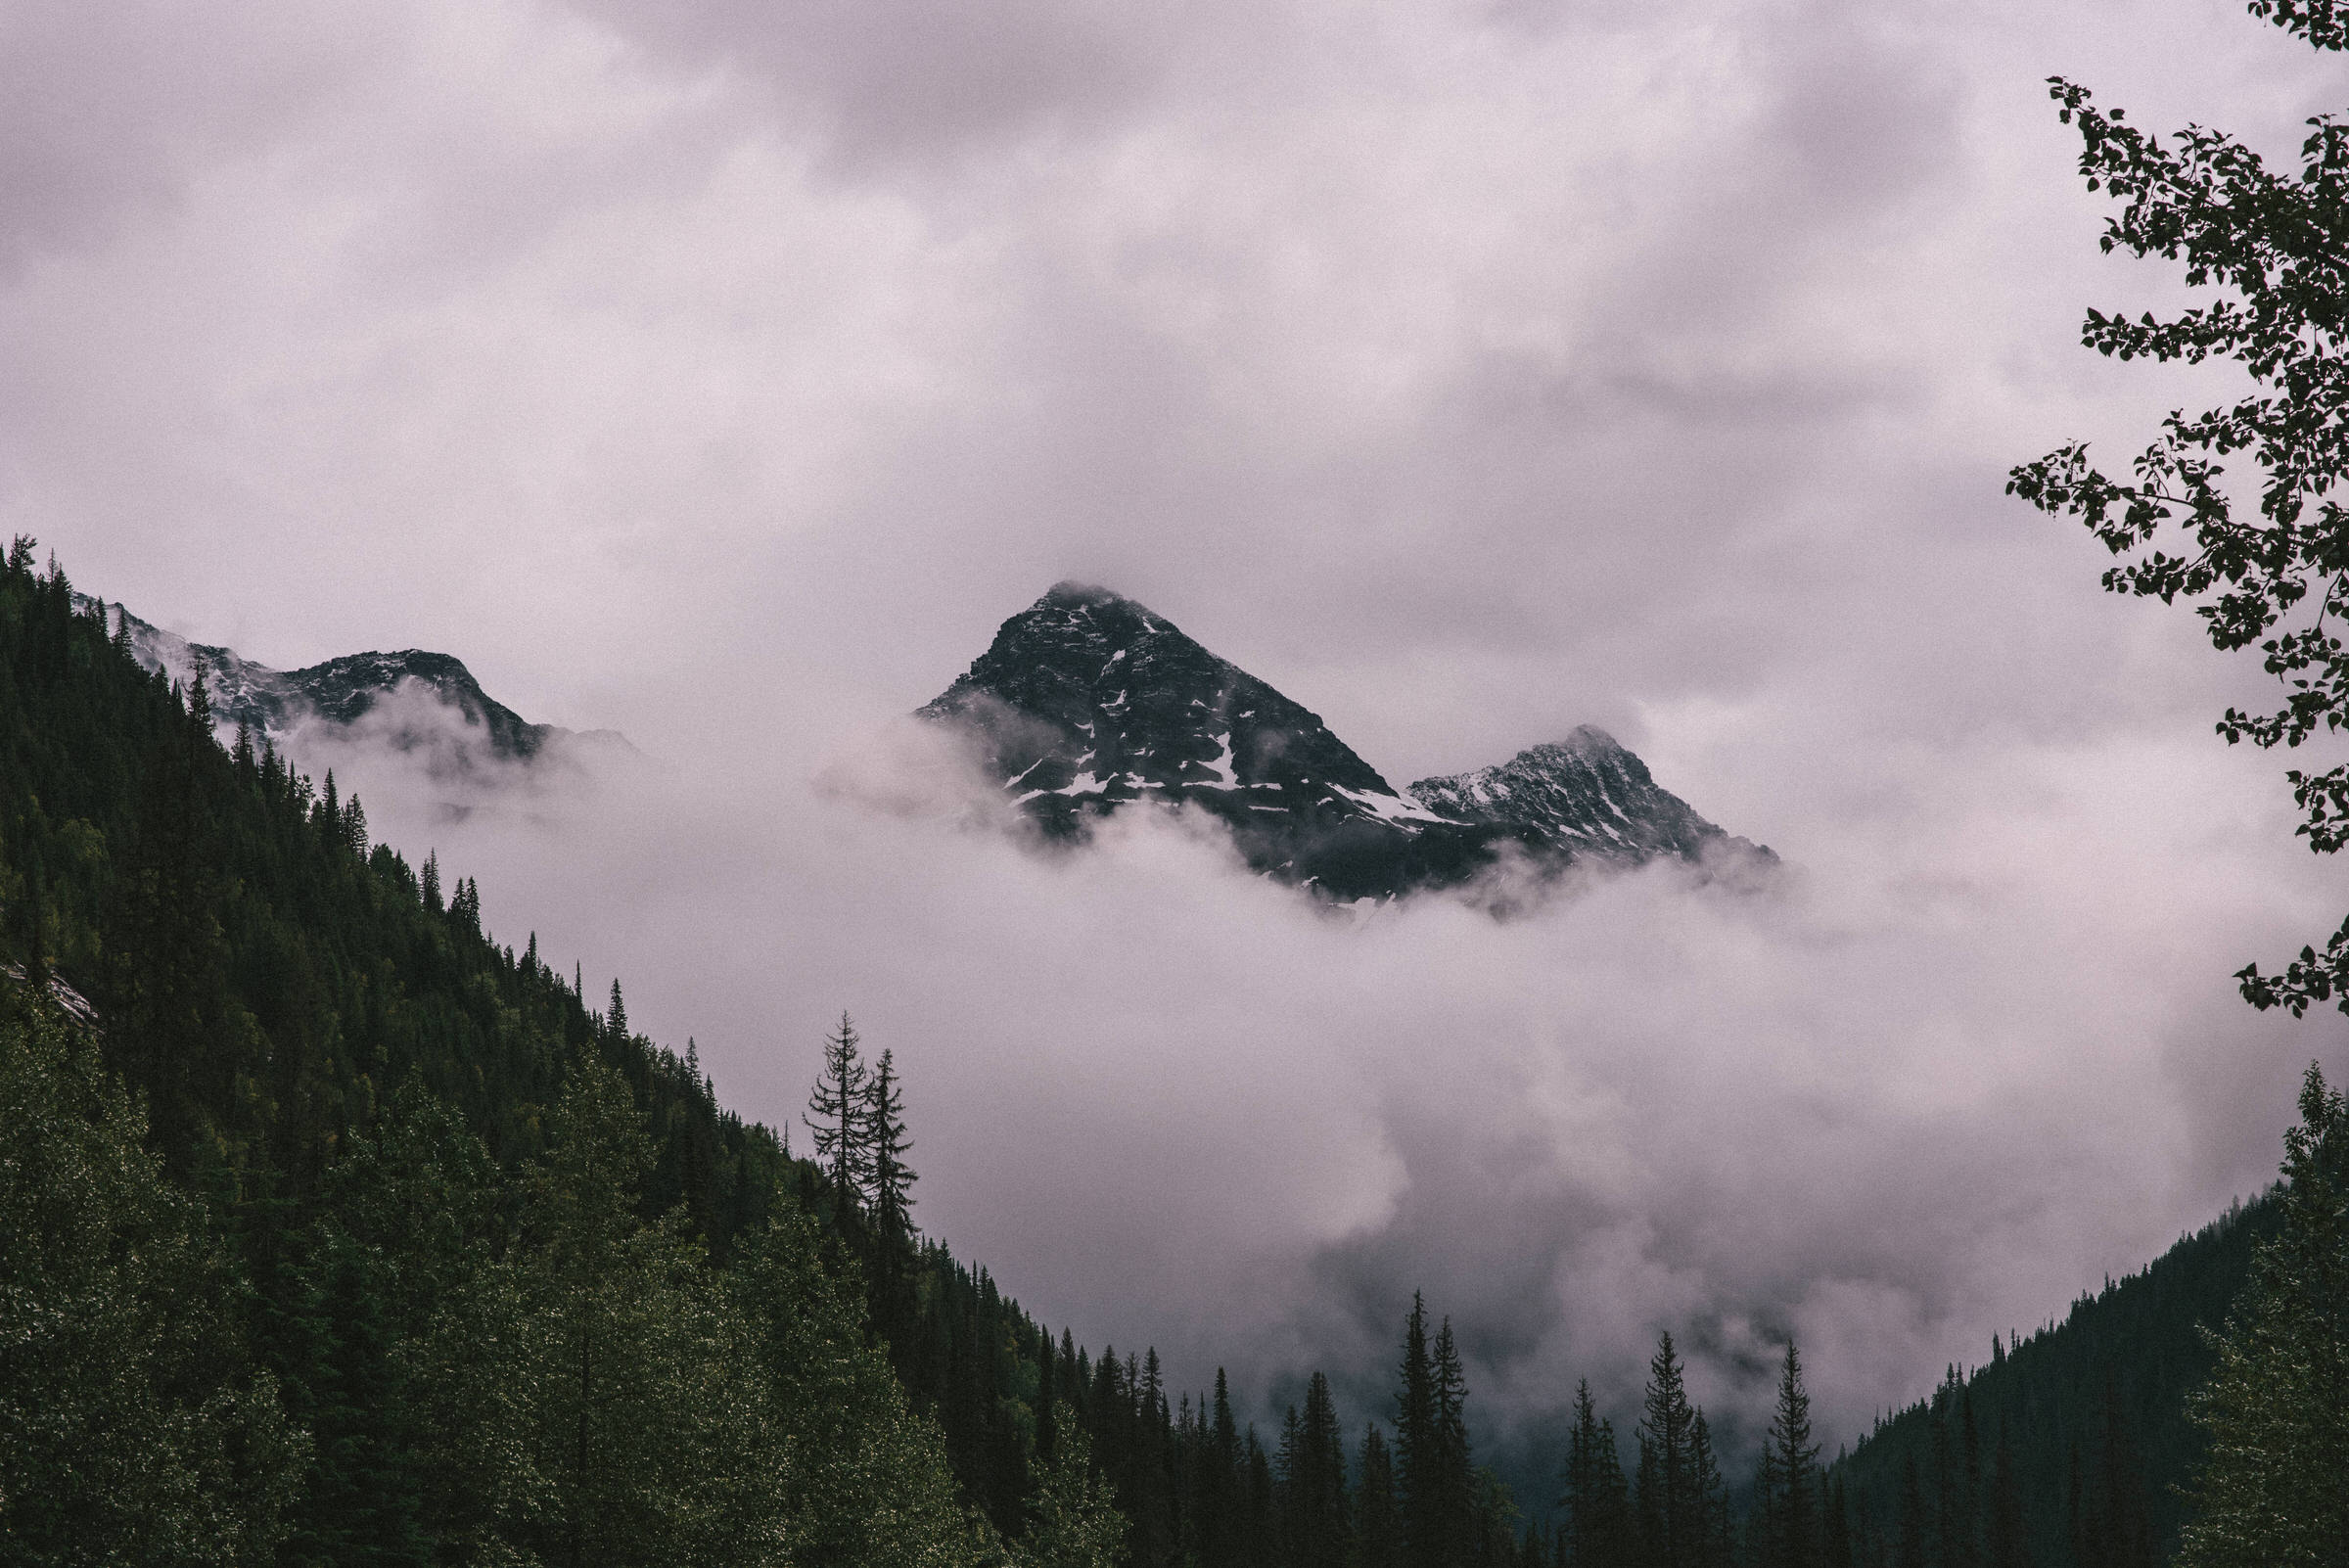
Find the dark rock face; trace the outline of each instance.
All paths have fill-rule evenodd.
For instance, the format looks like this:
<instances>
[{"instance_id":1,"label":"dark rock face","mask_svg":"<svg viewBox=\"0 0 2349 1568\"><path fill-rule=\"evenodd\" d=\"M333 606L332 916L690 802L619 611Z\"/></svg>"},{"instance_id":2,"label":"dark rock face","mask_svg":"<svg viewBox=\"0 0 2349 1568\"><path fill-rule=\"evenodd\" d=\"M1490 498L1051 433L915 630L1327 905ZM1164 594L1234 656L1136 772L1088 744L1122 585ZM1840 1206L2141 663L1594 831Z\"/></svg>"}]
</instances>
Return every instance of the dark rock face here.
<instances>
[{"instance_id":1,"label":"dark rock face","mask_svg":"<svg viewBox=\"0 0 2349 1568\"><path fill-rule=\"evenodd\" d=\"M414 649L345 656L296 670L281 671L246 659L227 647L192 643L129 615L133 653L145 667L183 681L203 673L216 721L224 728L246 725L257 736L281 737L306 721L352 727L409 682L464 720L462 744L452 744L450 727L394 723L382 737L397 749L433 748L437 764L461 771L472 764L474 747L497 761L530 761L551 744L575 740L626 745L614 731L576 732L528 721L486 694L462 662L449 655Z\"/></svg>"},{"instance_id":2,"label":"dark rock face","mask_svg":"<svg viewBox=\"0 0 2349 1568\"><path fill-rule=\"evenodd\" d=\"M1103 589L1064 581L1001 627L988 651L919 716L965 728L1013 802L1050 838L1076 838L1089 822L1134 801L1194 805L1226 822L1251 866L1345 899L1385 896L1437 870L1463 872L1482 858L1494 832L1442 819L1391 786L1307 709L1209 651L1146 608Z\"/></svg>"},{"instance_id":3,"label":"dark rock face","mask_svg":"<svg viewBox=\"0 0 2349 1568\"><path fill-rule=\"evenodd\" d=\"M530 723L487 695L461 662L449 655L417 650L345 656L287 673L283 678L294 700L330 723L351 724L370 713L385 694L411 679L430 689L443 705L455 709L469 724L482 724L490 755L503 759L526 760L535 757L558 731L554 726Z\"/></svg>"},{"instance_id":4,"label":"dark rock face","mask_svg":"<svg viewBox=\"0 0 2349 1568\"><path fill-rule=\"evenodd\" d=\"M1669 854L1694 863L1725 852L1775 858L1768 850L1729 835L1655 783L1643 761L1597 728L1582 725L1562 743L1534 746L1504 763L1457 775L1419 780L1410 786L1412 796L1445 818L1516 828L1553 853L1579 859L1591 857L1635 863Z\"/></svg>"},{"instance_id":5,"label":"dark rock face","mask_svg":"<svg viewBox=\"0 0 2349 1568\"><path fill-rule=\"evenodd\" d=\"M1594 730L1581 730L1562 747L1539 747L1501 767L1399 792L1310 711L1205 648L1145 607L1103 589L1065 581L1002 624L988 651L918 716L961 729L1011 801L1048 839L1076 840L1097 819L1133 802L1195 806L1226 823L1250 866L1344 902L1472 881L1509 845L1550 870L1589 856L1630 863L1667 853L1694 861L1727 836L1653 784L1640 761Z\"/></svg>"}]
</instances>

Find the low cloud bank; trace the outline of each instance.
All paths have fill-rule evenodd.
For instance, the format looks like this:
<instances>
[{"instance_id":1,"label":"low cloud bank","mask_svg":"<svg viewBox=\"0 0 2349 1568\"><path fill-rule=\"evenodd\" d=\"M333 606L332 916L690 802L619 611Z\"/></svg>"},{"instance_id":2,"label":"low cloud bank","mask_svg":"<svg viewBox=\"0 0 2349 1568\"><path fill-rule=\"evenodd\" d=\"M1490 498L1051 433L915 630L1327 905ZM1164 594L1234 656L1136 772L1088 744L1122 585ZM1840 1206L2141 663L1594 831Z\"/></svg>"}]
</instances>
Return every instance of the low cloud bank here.
<instances>
[{"instance_id":1,"label":"low cloud bank","mask_svg":"<svg viewBox=\"0 0 2349 1568\"><path fill-rule=\"evenodd\" d=\"M797 1119L825 1022L845 1006L904 1067L923 1225L1089 1345L1158 1346L1179 1385L1200 1387L1221 1363L1268 1409L1318 1366L1338 1379L1349 1420L1383 1410L1396 1329L1414 1288L1457 1325L1489 1444L1542 1432L1587 1375L1604 1406L1628 1411L1660 1328L1688 1349L1693 1388L1733 1441L1759 1419L1776 1346L1801 1341L1830 1443L1929 1385L1945 1362L1986 1360L1990 1333L2030 1327L2266 1179L2296 1067L2338 1040L2337 1026L2258 1017L2234 1000L2226 972L2324 918L2326 891L2281 836L2232 831L2241 771L2201 744L2102 761L2010 750L1944 782L1948 809L1902 813L1911 831L1783 844L1793 867L1762 891L1698 883L1674 867L1593 879L1508 921L1441 896L1344 918L1246 871L1213 823L1142 811L1112 818L1084 853L1038 854L992 826L945 745L901 727L817 762L776 736L678 767L645 763L435 779L411 751L342 742L299 754L364 795L378 836L481 880L491 928L584 968L591 996L619 972L635 1020L674 1045L694 1034L728 1104L778 1126ZM2182 846L2132 826L2185 812L2209 828Z\"/></svg>"}]
</instances>

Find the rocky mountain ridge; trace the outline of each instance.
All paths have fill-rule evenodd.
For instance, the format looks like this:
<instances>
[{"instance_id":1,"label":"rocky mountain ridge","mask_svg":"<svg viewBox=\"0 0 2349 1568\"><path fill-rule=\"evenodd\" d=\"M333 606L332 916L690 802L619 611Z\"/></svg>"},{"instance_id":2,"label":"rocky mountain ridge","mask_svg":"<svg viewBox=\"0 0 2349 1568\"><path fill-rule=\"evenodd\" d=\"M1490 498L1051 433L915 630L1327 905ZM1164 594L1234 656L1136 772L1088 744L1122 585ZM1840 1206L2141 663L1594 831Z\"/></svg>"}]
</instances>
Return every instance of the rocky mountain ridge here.
<instances>
[{"instance_id":1,"label":"rocky mountain ridge","mask_svg":"<svg viewBox=\"0 0 2349 1568\"><path fill-rule=\"evenodd\" d=\"M1512 853L1546 874L1586 861L1629 866L1666 855L1701 865L1727 855L1775 862L1770 852L1730 836L1655 784L1643 762L1600 731L1585 726L1560 744L1535 747L1500 765L1398 790L1307 708L1208 650L1143 605L1097 586L1063 581L1000 626L989 650L917 716L960 731L1015 808L1048 840L1077 840L1097 820L1133 803L1195 807L1224 822L1251 867L1345 902L1473 881Z\"/></svg>"},{"instance_id":2,"label":"rocky mountain ridge","mask_svg":"<svg viewBox=\"0 0 2349 1568\"><path fill-rule=\"evenodd\" d=\"M1693 862L1729 851L1769 856L1769 851L1727 834L1678 798L1657 786L1644 762L1603 731L1589 725L1576 727L1564 742L1530 747L1506 762L1461 774L1422 779L1409 786L1410 795L1437 814L1453 820L1497 824L1532 833L1569 856L1638 862L1666 854Z\"/></svg>"},{"instance_id":3,"label":"rocky mountain ridge","mask_svg":"<svg viewBox=\"0 0 2349 1568\"><path fill-rule=\"evenodd\" d=\"M486 693L461 660L449 655L418 649L346 655L293 670L280 670L251 660L224 646L193 643L115 605L110 613L127 626L131 651L143 667L184 683L202 671L216 721L224 731L243 726L281 743L299 726L313 722L349 730L374 717L383 727L382 738L400 751L429 746L459 769L474 765L476 747L488 761L531 762L553 746L574 742L626 746L615 730L577 731L528 721ZM424 696L461 720L461 729L420 721L422 715L391 710L387 701L402 691Z\"/></svg>"}]
</instances>

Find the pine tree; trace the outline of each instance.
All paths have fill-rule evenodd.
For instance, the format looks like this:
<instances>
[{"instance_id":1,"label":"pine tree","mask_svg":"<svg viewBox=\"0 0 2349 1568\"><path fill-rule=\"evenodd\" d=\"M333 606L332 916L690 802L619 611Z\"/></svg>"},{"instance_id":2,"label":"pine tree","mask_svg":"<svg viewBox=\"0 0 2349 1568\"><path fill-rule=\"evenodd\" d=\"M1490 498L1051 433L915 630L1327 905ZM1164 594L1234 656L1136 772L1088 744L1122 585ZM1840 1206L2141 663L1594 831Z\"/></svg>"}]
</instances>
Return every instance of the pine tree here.
<instances>
[{"instance_id":1,"label":"pine tree","mask_svg":"<svg viewBox=\"0 0 2349 1568\"><path fill-rule=\"evenodd\" d=\"M1653 1568L1696 1568L1702 1526L1694 1452L1695 1413L1686 1398L1682 1368L1669 1332L1663 1332L1651 1363L1638 1433L1641 1452L1637 1504L1645 1553Z\"/></svg>"},{"instance_id":2,"label":"pine tree","mask_svg":"<svg viewBox=\"0 0 2349 1568\"><path fill-rule=\"evenodd\" d=\"M1629 1557L1630 1512L1625 1479L1611 1423L1598 1419L1587 1379L1578 1384L1573 1429L1570 1434L1561 1503L1567 1514L1562 1558L1577 1568L1618 1568Z\"/></svg>"},{"instance_id":3,"label":"pine tree","mask_svg":"<svg viewBox=\"0 0 2349 1568\"><path fill-rule=\"evenodd\" d=\"M1309 1380L1302 1415L1292 1409L1279 1450L1279 1474L1286 1562L1293 1568L1339 1568L1346 1562L1349 1523L1343 1445L1329 1382L1318 1370Z\"/></svg>"},{"instance_id":4,"label":"pine tree","mask_svg":"<svg viewBox=\"0 0 2349 1568\"><path fill-rule=\"evenodd\" d=\"M1049 1458L1039 1457L1037 1485L1028 1506L1028 1524L1013 1559L1019 1568L1111 1568L1123 1562L1127 1521L1118 1511L1111 1487L1093 1469L1089 1445L1082 1429L1065 1407L1049 1415L1066 1436Z\"/></svg>"},{"instance_id":5,"label":"pine tree","mask_svg":"<svg viewBox=\"0 0 2349 1568\"><path fill-rule=\"evenodd\" d=\"M1815 1568L1820 1544L1816 1514L1819 1483L1819 1448L1812 1438L1809 1396L1804 1385L1798 1348L1790 1341L1782 1362L1775 1410L1764 1441L1762 1463L1766 1483L1756 1491L1757 1515L1768 1522L1766 1562L1773 1568Z\"/></svg>"},{"instance_id":6,"label":"pine tree","mask_svg":"<svg viewBox=\"0 0 2349 1568\"><path fill-rule=\"evenodd\" d=\"M821 1078L811 1092L805 1121L814 1137L817 1161L827 1165L834 1195L834 1220L839 1230L846 1235L851 1225L855 1196L863 1188L868 1158L865 1131L867 1070L860 1059L860 1040L849 1016L844 1012L838 1029L825 1039L825 1063Z\"/></svg>"},{"instance_id":7,"label":"pine tree","mask_svg":"<svg viewBox=\"0 0 2349 1568\"><path fill-rule=\"evenodd\" d=\"M1430 1355L1423 1297L1417 1292L1406 1319L1396 1400L1395 1472L1405 1561L1409 1568L1440 1568L1444 1561L1444 1465L1435 1368Z\"/></svg>"},{"instance_id":8,"label":"pine tree","mask_svg":"<svg viewBox=\"0 0 2349 1568\"><path fill-rule=\"evenodd\" d=\"M2235 1568L2257 1562L2342 1568L2349 1563L2349 1095L2330 1088L2312 1063L2299 1097L2300 1125L2286 1131L2280 1225L2255 1253L2251 1275L2222 1330L2210 1337L2219 1359L2209 1381L2192 1399L2190 1410L2211 1440L2195 1489L2196 1516L2186 1528L2178 1560L2182 1568Z\"/></svg>"},{"instance_id":9,"label":"pine tree","mask_svg":"<svg viewBox=\"0 0 2349 1568\"><path fill-rule=\"evenodd\" d=\"M869 1074L862 1110L861 1134L866 1149L862 1191L877 1230L883 1234L902 1238L910 1235L911 1188L916 1176L902 1161L913 1146L906 1135L900 1087L894 1069L894 1052L886 1048Z\"/></svg>"},{"instance_id":10,"label":"pine tree","mask_svg":"<svg viewBox=\"0 0 2349 1568\"><path fill-rule=\"evenodd\" d=\"M1201 1475L1198 1490L1203 1564L1241 1563L1246 1546L1247 1481L1246 1456L1230 1402L1225 1370L1219 1366L1207 1418L1207 1429L1200 1460Z\"/></svg>"},{"instance_id":11,"label":"pine tree","mask_svg":"<svg viewBox=\"0 0 2349 1568\"><path fill-rule=\"evenodd\" d=\"M1727 1490L1704 1412L1698 1407L1692 1417L1689 1446L1695 1544L1691 1558L1698 1568L1727 1568L1732 1550L1730 1519Z\"/></svg>"},{"instance_id":12,"label":"pine tree","mask_svg":"<svg viewBox=\"0 0 2349 1568\"><path fill-rule=\"evenodd\" d=\"M1247 1430L1244 1443L1242 1498L1244 1504L1239 1536L1240 1561L1253 1565L1273 1561L1279 1546L1271 1463L1251 1423Z\"/></svg>"},{"instance_id":13,"label":"pine tree","mask_svg":"<svg viewBox=\"0 0 2349 1568\"><path fill-rule=\"evenodd\" d=\"M1431 1353L1435 1398L1436 1515L1432 1534L1441 1545L1439 1560L1448 1564L1462 1563L1475 1533L1472 1527L1477 1494L1477 1482L1465 1419L1466 1380L1449 1315L1443 1319Z\"/></svg>"}]
</instances>

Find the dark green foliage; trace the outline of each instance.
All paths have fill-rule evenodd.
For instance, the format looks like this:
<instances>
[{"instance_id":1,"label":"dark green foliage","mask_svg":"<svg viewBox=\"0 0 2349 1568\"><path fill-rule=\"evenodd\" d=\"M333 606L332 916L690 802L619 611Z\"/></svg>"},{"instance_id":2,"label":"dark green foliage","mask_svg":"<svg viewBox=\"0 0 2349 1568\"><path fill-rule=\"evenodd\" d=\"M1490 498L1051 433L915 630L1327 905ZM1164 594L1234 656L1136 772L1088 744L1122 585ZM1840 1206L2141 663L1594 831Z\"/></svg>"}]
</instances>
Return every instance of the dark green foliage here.
<instances>
[{"instance_id":1,"label":"dark green foliage","mask_svg":"<svg viewBox=\"0 0 2349 1568\"><path fill-rule=\"evenodd\" d=\"M2198 1506L2178 1560L2188 1568L2221 1568L2273 1563L2339 1568L2349 1562L2349 1096L2329 1088L2312 1063L2300 1097L2301 1124L2288 1131L2276 1226L2255 1250L2248 1285L2212 1340L2218 1358L2213 1375L2192 1401L2192 1414L2211 1442L2194 1489Z\"/></svg>"},{"instance_id":2,"label":"dark green foliage","mask_svg":"<svg viewBox=\"0 0 2349 1568\"><path fill-rule=\"evenodd\" d=\"M1355 1512L1357 1528L1357 1560L1361 1568L1400 1568L1404 1561L1404 1545L1400 1510L1389 1448L1375 1424L1365 1426L1359 1465L1359 1484Z\"/></svg>"},{"instance_id":3,"label":"dark green foliage","mask_svg":"<svg viewBox=\"0 0 2349 1568\"><path fill-rule=\"evenodd\" d=\"M919 1260L912 1219L914 1173L904 1162L912 1147L903 1118L902 1098L891 1050L885 1049L869 1075L861 1116L864 1150L864 1212L868 1222L871 1316L875 1330L887 1343L911 1345L919 1311L914 1282Z\"/></svg>"},{"instance_id":4,"label":"dark green foliage","mask_svg":"<svg viewBox=\"0 0 2349 1568\"><path fill-rule=\"evenodd\" d=\"M1710 1500L1702 1490L1696 1436L1696 1412L1686 1398L1681 1364L1669 1332L1662 1334L1650 1369L1638 1430L1639 1458L1635 1511L1643 1558L1655 1568L1695 1568L1706 1560Z\"/></svg>"},{"instance_id":5,"label":"dark green foliage","mask_svg":"<svg viewBox=\"0 0 2349 1568\"><path fill-rule=\"evenodd\" d=\"M1444 1545L1430 1562L1447 1564L1467 1560L1470 1545L1485 1534L1478 1529L1478 1485L1465 1419L1466 1382L1451 1322L1448 1316L1442 1322L1432 1350L1435 1419L1432 1450L1434 1461L1429 1490L1431 1536Z\"/></svg>"},{"instance_id":6,"label":"dark green foliage","mask_svg":"<svg viewBox=\"0 0 2349 1568\"><path fill-rule=\"evenodd\" d=\"M202 1206L172 1186L143 1143L144 1122L84 1033L34 1001L25 986L0 980L0 1543L9 1561L32 1564L260 1563L272 1560L305 1463L304 1437L283 1414L273 1378L256 1364L241 1320L244 1293L229 1251Z\"/></svg>"},{"instance_id":7,"label":"dark green foliage","mask_svg":"<svg viewBox=\"0 0 2349 1568\"><path fill-rule=\"evenodd\" d=\"M1813 1568L1823 1553L1819 1486L1819 1449L1812 1437L1809 1395L1804 1385L1798 1349L1790 1342L1782 1361L1775 1408L1758 1459L1749 1531L1755 1568Z\"/></svg>"},{"instance_id":8,"label":"dark green foliage","mask_svg":"<svg viewBox=\"0 0 2349 1568\"><path fill-rule=\"evenodd\" d=\"M136 1255L72 1320L115 1335L106 1360L40 1323L91 1284L69 1268L44 1267L26 1229L0 1254L0 1284L18 1316L6 1397L63 1378L0 1442L46 1433L37 1454L83 1453L78 1485L5 1483L0 1527L38 1557L44 1506L73 1506L81 1559L244 1560L272 1539L285 1562L396 1562L525 1549L544 1561L767 1560L788 1549L845 1563L980 1553L930 1421L912 1410L869 1340L855 1256L825 1268L798 1199L799 1172L770 1133L719 1111L693 1051L682 1061L632 1033L618 983L600 1018L528 947L520 959L481 930L479 886L461 877L444 906L437 858L418 876L390 849L366 844L363 810L330 780L318 791L246 732L226 751L211 736L203 688L182 692L142 670L55 571L36 576L25 546L0 574L0 956L70 983L97 1002L107 1067L153 1111L146 1133L173 1179L143 1195L130 1165L75 1200L66 1167L50 1158L12 1213ZM954 1306L969 1276L937 1251L900 1273L900 1300ZM115 1475L107 1441L60 1436L107 1401L144 1417L105 1416L142 1479ZM839 1519L898 1518L904 1528L818 1550L806 1535L828 1507ZM982 1439L1019 1432L990 1386ZM795 1306L742 1292L795 1282ZM790 1346L760 1382L760 1344ZM93 1066L82 1093L119 1094ZM821 1453L835 1479L818 1484L805 1456Z\"/></svg>"},{"instance_id":9,"label":"dark green foliage","mask_svg":"<svg viewBox=\"0 0 2349 1568\"><path fill-rule=\"evenodd\" d=\"M1089 1446L1073 1420L1063 1420L1070 1437L1047 1461L1042 1461L1021 1552L1022 1562L1036 1568L1093 1568L1119 1560L1127 1523L1117 1510L1110 1489L1092 1467Z\"/></svg>"},{"instance_id":10,"label":"dark green foliage","mask_svg":"<svg viewBox=\"0 0 2349 1568\"><path fill-rule=\"evenodd\" d=\"M1431 1347L1423 1298L1416 1294L1406 1320L1396 1393L1395 1466L1405 1561L1409 1568L1448 1568L1460 1561L1467 1547L1472 1476L1462 1407L1466 1391L1448 1318Z\"/></svg>"},{"instance_id":11,"label":"dark green foliage","mask_svg":"<svg viewBox=\"0 0 2349 1568\"><path fill-rule=\"evenodd\" d=\"M2078 1301L2064 1321L2013 1340L1998 1339L1989 1364L1966 1373L1953 1370L1931 1398L1884 1419L1832 1471L1848 1489L1853 1518L1892 1556L1908 1524L1905 1472L1915 1468L1920 1550L1939 1551L1945 1539L1986 1563L2029 1561L2041 1568L2072 1568L2085 1539L2125 1543L2142 1523L2157 1561L2174 1548L2187 1505L2176 1488L2191 1474L2208 1446L2187 1414L2187 1395L2209 1375L2215 1360L2200 1328L2222 1322L2247 1276L2254 1247L2277 1223L2276 1200L2266 1197L2182 1241L2144 1270ZM1967 1504L1966 1426L1997 1435ZM1954 1499L1947 1527L1937 1500L1946 1490Z\"/></svg>"},{"instance_id":12,"label":"dark green foliage","mask_svg":"<svg viewBox=\"0 0 2349 1568\"><path fill-rule=\"evenodd\" d=\"M1993 1460L1986 1515L1984 1520L1986 1558L1990 1568L2026 1568L2032 1560L2027 1544L2022 1508L2021 1492L2006 1423L2003 1419Z\"/></svg>"},{"instance_id":13,"label":"dark green foliage","mask_svg":"<svg viewBox=\"0 0 2349 1568\"><path fill-rule=\"evenodd\" d=\"M860 1038L845 1011L838 1030L826 1039L823 1072L809 1098L806 1123L814 1136L816 1156L830 1179L835 1226L848 1232L867 1177L869 1159L865 1100L869 1073L860 1056Z\"/></svg>"},{"instance_id":14,"label":"dark green foliage","mask_svg":"<svg viewBox=\"0 0 2349 1568\"><path fill-rule=\"evenodd\" d=\"M1633 1523L1630 1499L1611 1421L1598 1418L1587 1379L1579 1384L1564 1471L1561 1504L1566 1513L1564 1560L1576 1568L1600 1568L1628 1562L1634 1551Z\"/></svg>"},{"instance_id":15,"label":"dark green foliage","mask_svg":"<svg viewBox=\"0 0 2349 1568\"><path fill-rule=\"evenodd\" d=\"M1310 1379L1302 1415L1292 1408L1279 1451L1281 1532L1285 1560L1295 1568L1341 1568L1347 1558L1350 1534L1346 1466L1342 1436L1327 1378L1317 1371Z\"/></svg>"},{"instance_id":16,"label":"dark green foliage","mask_svg":"<svg viewBox=\"0 0 2349 1568\"><path fill-rule=\"evenodd\" d=\"M2105 476L2078 441L2012 471L2007 489L2051 514L2077 517L2124 563L2103 574L2107 590L2193 603L2217 650L2256 649L2285 690L2280 707L2261 714L2229 709L2217 726L2228 741L2292 748L2349 723L2349 645L2332 628L2349 610L2349 515L2333 492L2349 475L2349 375L2343 375L2349 314L2349 126L2326 115L2310 120L2297 176L2271 171L2257 154L2225 133L2191 125L2165 143L2094 105L2086 88L2052 77L2050 92L2083 138L2079 167L2091 190L2106 189L2121 208L2107 222L2101 249L2184 262L2186 284L2212 296L2168 320L2088 310L2081 340L2103 355L2194 363L2216 356L2239 364L2256 390L2222 408L2171 412L2125 483ZM2238 977L2246 999L2298 1012L2328 999L2349 1010L2349 921L2319 950L2310 945L2279 976L2248 966ZM2349 763L2319 772L2287 771L2304 817L2298 831L2319 853L2349 844ZM2254 0L2249 9L2325 50L2342 47L2344 21L2333 0ZM2256 516L2230 494L2228 460L2246 451L2253 457Z\"/></svg>"},{"instance_id":17,"label":"dark green foliage","mask_svg":"<svg viewBox=\"0 0 2349 1568\"><path fill-rule=\"evenodd\" d=\"M1692 1477L1694 1539L1688 1560L1702 1568L1727 1568L1733 1548L1732 1526L1725 1482L1703 1409L1697 1408L1690 1426L1690 1472Z\"/></svg>"}]
</instances>

